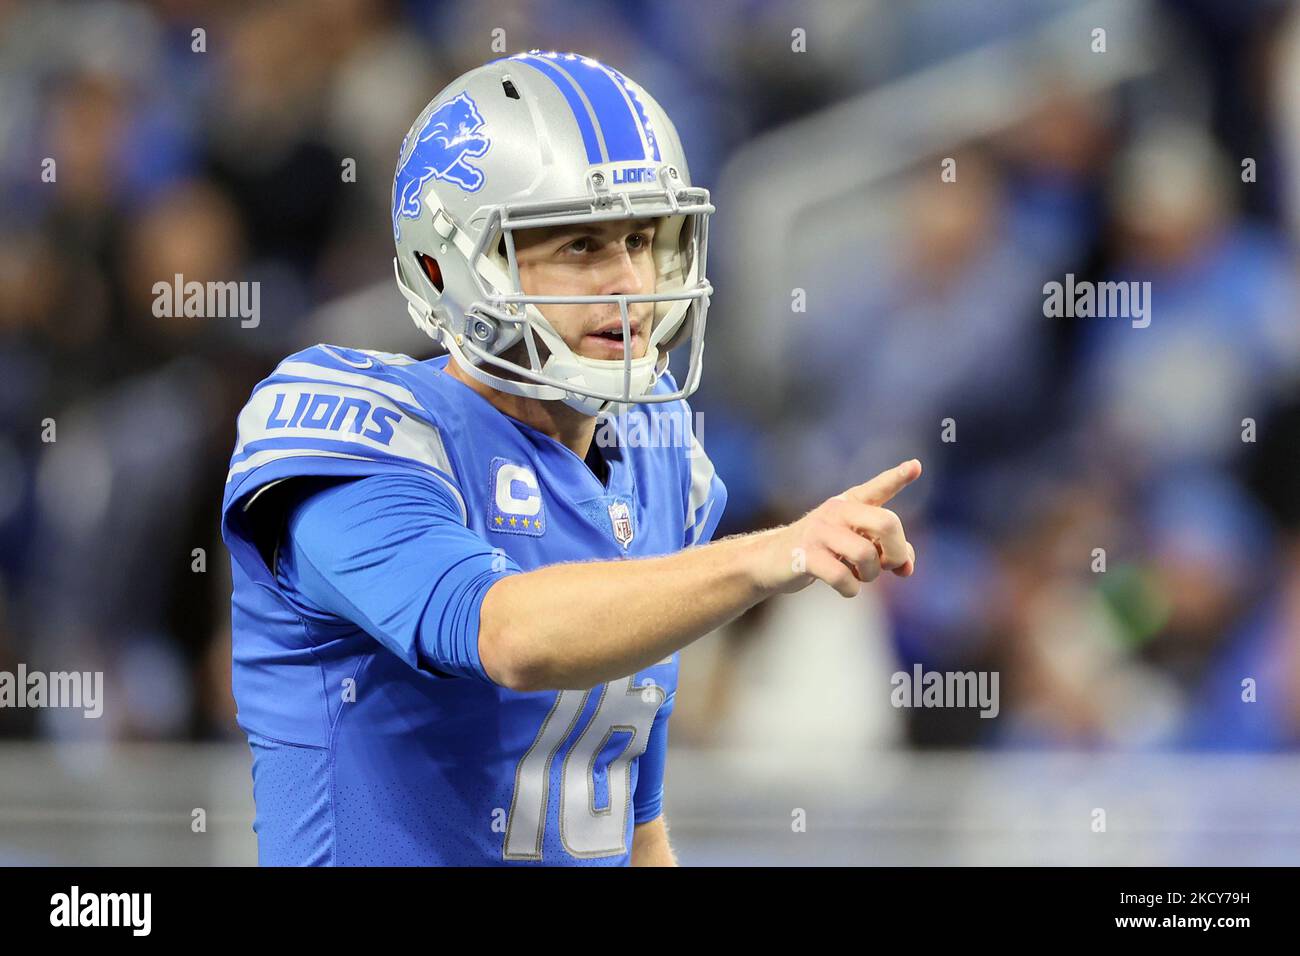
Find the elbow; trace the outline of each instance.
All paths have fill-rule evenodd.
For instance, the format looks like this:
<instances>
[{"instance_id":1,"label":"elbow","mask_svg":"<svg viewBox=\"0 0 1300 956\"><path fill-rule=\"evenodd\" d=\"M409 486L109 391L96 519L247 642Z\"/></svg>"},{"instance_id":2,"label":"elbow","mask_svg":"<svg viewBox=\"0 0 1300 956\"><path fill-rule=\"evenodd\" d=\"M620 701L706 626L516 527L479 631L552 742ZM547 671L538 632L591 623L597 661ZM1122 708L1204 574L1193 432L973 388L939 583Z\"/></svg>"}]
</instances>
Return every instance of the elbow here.
<instances>
[{"instance_id":1,"label":"elbow","mask_svg":"<svg viewBox=\"0 0 1300 956\"><path fill-rule=\"evenodd\" d=\"M480 607L477 642L481 668L492 682L513 691L527 692L545 689L539 682L539 667L534 655L527 650L533 644L516 624L517 615L510 613L509 594L502 594L503 590L508 592L512 582L508 577L489 588Z\"/></svg>"},{"instance_id":2,"label":"elbow","mask_svg":"<svg viewBox=\"0 0 1300 956\"><path fill-rule=\"evenodd\" d=\"M551 685L546 678L546 667L537 654L531 651L529 643L520 637L519 632L501 627L484 627L479 630L479 648L480 662L487 676L498 685L517 692L530 692L550 689Z\"/></svg>"}]
</instances>

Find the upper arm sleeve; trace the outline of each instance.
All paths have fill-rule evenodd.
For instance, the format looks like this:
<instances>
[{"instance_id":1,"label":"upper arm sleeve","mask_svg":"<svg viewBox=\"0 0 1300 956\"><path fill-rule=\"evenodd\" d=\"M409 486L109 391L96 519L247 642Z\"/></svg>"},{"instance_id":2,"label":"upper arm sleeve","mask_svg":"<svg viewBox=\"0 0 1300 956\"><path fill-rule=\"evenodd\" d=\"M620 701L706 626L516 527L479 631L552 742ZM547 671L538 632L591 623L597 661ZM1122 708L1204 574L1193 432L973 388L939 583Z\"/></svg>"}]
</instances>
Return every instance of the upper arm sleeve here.
<instances>
[{"instance_id":1,"label":"upper arm sleeve","mask_svg":"<svg viewBox=\"0 0 1300 956\"><path fill-rule=\"evenodd\" d=\"M505 576L522 571L517 564L462 523L462 511L449 490L436 479L415 473L387 473L343 482L312 493L296 504L289 515L277 562L277 581L292 589L300 603L354 623L412 666L490 681L478 656L479 609L490 586Z\"/></svg>"},{"instance_id":2,"label":"upper arm sleeve","mask_svg":"<svg viewBox=\"0 0 1300 956\"><path fill-rule=\"evenodd\" d=\"M675 699L675 691L665 701L658 711L652 724L648 744L638 761L638 778L633 800L634 808L634 824L639 825L652 820L661 815L668 740L668 726Z\"/></svg>"}]
</instances>

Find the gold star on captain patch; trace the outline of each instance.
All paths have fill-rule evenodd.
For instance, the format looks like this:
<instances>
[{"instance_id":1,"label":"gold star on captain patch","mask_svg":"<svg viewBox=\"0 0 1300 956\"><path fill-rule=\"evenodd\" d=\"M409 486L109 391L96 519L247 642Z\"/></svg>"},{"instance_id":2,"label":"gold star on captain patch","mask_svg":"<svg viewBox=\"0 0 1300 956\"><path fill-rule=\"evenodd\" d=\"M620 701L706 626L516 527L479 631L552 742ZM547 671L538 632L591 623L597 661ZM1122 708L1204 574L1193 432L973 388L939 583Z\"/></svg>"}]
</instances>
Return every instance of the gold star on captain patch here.
<instances>
[{"instance_id":1,"label":"gold star on captain patch","mask_svg":"<svg viewBox=\"0 0 1300 956\"><path fill-rule=\"evenodd\" d=\"M503 524L503 518L500 516L495 516L495 522L498 526Z\"/></svg>"},{"instance_id":2,"label":"gold star on captain patch","mask_svg":"<svg viewBox=\"0 0 1300 956\"><path fill-rule=\"evenodd\" d=\"M538 519L534 521L534 528L540 531L541 529L541 521Z\"/></svg>"},{"instance_id":3,"label":"gold star on captain patch","mask_svg":"<svg viewBox=\"0 0 1300 956\"><path fill-rule=\"evenodd\" d=\"M509 519L510 521L510 525L513 527L517 526L517 520L514 516Z\"/></svg>"},{"instance_id":4,"label":"gold star on captain patch","mask_svg":"<svg viewBox=\"0 0 1300 956\"><path fill-rule=\"evenodd\" d=\"M528 528L530 524L530 520L526 517L522 519L523 527Z\"/></svg>"}]
</instances>

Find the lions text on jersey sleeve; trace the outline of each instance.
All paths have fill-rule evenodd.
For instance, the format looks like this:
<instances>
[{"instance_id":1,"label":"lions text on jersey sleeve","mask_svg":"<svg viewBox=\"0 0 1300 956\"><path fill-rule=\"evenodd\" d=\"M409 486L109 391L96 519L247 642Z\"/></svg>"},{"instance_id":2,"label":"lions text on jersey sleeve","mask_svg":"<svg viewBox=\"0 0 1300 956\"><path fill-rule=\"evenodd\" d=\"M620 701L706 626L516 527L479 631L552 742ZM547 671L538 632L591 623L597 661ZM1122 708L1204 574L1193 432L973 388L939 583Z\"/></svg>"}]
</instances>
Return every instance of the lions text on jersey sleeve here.
<instances>
[{"instance_id":1,"label":"lions text on jersey sleeve","mask_svg":"<svg viewBox=\"0 0 1300 956\"><path fill-rule=\"evenodd\" d=\"M604 482L566 445L499 412L491 403L445 371L447 356L421 361L394 354L319 345L289 357L255 389L241 416L224 495L222 533L232 556L233 679L239 721L251 744L260 859L263 864L476 864L615 865L628 863L633 827L659 814L668 721L674 701L678 654L634 675L586 690L518 692L496 685L484 673L477 652L478 611L486 591L499 577L555 563L663 555L709 540L725 506L726 491L695 437L685 401L633 406L600 444L607 466Z\"/></svg>"}]
</instances>

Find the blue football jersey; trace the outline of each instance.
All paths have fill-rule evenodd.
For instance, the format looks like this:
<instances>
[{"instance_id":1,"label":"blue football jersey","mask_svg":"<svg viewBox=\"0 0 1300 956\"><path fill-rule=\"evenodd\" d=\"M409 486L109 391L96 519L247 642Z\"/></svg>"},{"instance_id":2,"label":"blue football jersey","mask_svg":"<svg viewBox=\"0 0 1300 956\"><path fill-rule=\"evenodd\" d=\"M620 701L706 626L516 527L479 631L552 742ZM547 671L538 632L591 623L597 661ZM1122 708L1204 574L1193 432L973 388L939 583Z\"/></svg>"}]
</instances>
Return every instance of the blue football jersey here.
<instances>
[{"instance_id":1,"label":"blue football jersey","mask_svg":"<svg viewBox=\"0 0 1300 956\"><path fill-rule=\"evenodd\" d=\"M233 685L240 725L252 746L259 861L265 865L620 865L628 863L634 826L660 814L668 721L677 688L678 653L636 674L585 690L517 692L495 684L483 670L477 651L478 614L485 593L500 578L555 563L665 555L709 540L726 504L726 490L701 447L687 402L636 405L597 426L597 446L607 465L603 481L571 448L510 417L446 371L447 355L421 361L399 354L318 345L288 357L258 385L241 413L223 500L222 533L232 558ZM592 592L591 601L617 601L619 596ZM656 389L676 389L667 373Z\"/></svg>"}]
</instances>

